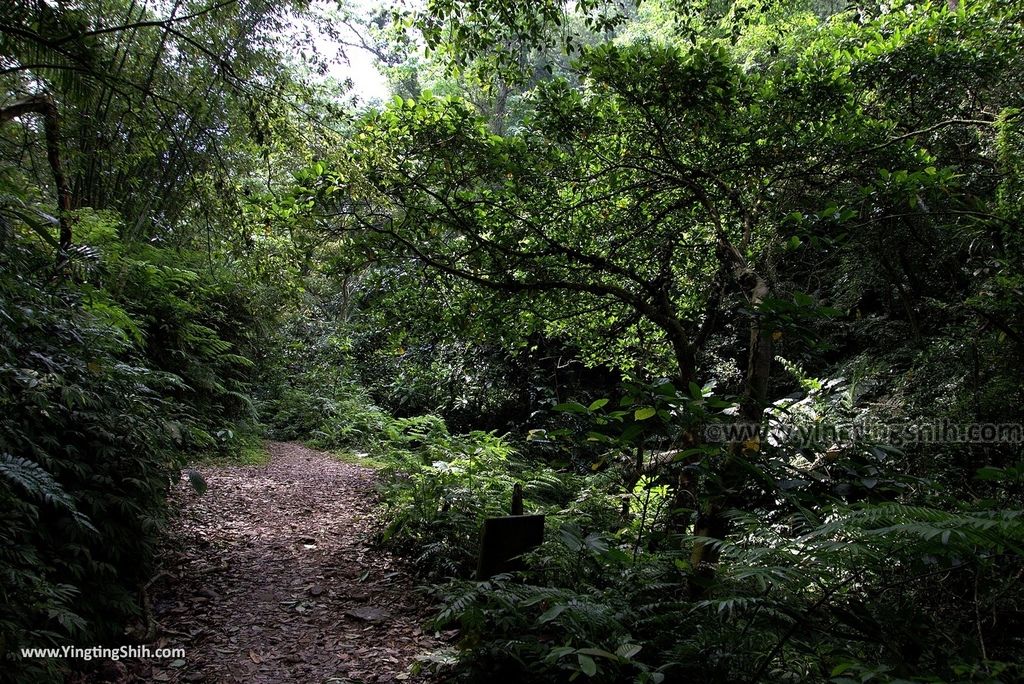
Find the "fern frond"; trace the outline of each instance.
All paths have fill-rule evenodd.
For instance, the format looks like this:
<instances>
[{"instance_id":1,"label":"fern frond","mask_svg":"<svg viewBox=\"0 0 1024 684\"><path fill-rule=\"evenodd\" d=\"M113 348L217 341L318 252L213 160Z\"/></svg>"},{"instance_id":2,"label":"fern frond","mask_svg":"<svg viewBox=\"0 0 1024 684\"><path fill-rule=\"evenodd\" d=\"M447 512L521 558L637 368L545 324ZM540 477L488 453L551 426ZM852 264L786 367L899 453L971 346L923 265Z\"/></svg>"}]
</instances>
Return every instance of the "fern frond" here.
<instances>
[{"instance_id":1,"label":"fern frond","mask_svg":"<svg viewBox=\"0 0 1024 684\"><path fill-rule=\"evenodd\" d=\"M0 477L19 488L35 500L69 512L79 525L94 532L95 528L86 516L77 510L72 499L56 480L39 464L26 458L14 456L5 452L0 454Z\"/></svg>"}]
</instances>

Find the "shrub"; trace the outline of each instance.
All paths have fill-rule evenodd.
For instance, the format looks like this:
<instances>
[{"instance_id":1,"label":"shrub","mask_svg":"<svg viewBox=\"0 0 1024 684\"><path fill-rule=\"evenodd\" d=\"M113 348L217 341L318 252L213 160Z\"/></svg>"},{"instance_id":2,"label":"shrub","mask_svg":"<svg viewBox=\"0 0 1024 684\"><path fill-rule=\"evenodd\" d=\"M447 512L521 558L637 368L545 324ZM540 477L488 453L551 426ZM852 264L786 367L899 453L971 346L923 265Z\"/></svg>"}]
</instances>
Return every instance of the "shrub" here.
<instances>
[{"instance_id":1,"label":"shrub","mask_svg":"<svg viewBox=\"0 0 1024 684\"><path fill-rule=\"evenodd\" d=\"M217 283L186 268L181 254L175 259L152 248L127 249L114 238L114 218L82 212L80 225L82 237L95 236L101 247L78 246L65 266L55 268L52 255L36 238L11 234L0 257L0 512L4 524L0 532L0 649L18 681L58 679L55 663L6 659L20 648L123 641L125 629L140 613L137 589L148 579L154 542L165 511L168 486L177 475L184 454L200 449L226 452L240 447L236 423L248 416L241 378L247 363L216 330L227 325L211 302L232 300L215 293Z\"/></svg>"}]
</instances>

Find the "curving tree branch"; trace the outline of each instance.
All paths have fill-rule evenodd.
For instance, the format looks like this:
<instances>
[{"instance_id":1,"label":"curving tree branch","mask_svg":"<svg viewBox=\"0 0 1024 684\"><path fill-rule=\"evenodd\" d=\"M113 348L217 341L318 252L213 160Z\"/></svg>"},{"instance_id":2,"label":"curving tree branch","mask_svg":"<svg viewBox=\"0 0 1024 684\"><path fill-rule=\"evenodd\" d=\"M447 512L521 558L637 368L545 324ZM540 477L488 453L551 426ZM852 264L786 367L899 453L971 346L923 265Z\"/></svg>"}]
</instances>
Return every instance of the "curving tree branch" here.
<instances>
[{"instance_id":1,"label":"curving tree branch","mask_svg":"<svg viewBox=\"0 0 1024 684\"><path fill-rule=\"evenodd\" d=\"M61 142L59 119L57 106L52 97L45 92L21 99L12 104L0 109L0 124L31 114L42 116L48 161L53 175L57 196L59 227L59 250L62 255L68 251L72 243L71 211L72 206L70 189L63 168L60 150Z\"/></svg>"}]
</instances>

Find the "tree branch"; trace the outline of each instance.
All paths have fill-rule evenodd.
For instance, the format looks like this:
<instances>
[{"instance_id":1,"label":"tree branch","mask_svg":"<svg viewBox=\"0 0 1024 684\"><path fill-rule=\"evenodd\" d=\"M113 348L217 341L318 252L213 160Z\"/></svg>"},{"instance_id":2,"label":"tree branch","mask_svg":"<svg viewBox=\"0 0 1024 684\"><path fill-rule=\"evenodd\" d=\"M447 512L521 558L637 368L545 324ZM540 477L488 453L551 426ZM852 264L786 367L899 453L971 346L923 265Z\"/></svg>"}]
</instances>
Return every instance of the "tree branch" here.
<instances>
[{"instance_id":1,"label":"tree branch","mask_svg":"<svg viewBox=\"0 0 1024 684\"><path fill-rule=\"evenodd\" d=\"M0 110L0 124L28 114L42 115L47 155L56 188L59 224L59 250L62 255L69 250L72 242L72 233L70 212L72 207L70 190L62 165L60 150L61 143L58 110L50 94L37 94L23 99Z\"/></svg>"}]
</instances>

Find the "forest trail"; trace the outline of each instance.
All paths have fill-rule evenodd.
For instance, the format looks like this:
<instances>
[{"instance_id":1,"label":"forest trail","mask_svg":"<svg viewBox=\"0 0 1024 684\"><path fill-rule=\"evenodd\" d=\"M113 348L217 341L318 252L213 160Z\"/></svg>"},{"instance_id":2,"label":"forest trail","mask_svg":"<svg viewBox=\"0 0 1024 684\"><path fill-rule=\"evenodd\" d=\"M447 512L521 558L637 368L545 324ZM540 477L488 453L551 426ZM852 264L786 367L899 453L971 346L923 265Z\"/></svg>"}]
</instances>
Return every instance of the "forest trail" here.
<instances>
[{"instance_id":1,"label":"forest trail","mask_svg":"<svg viewBox=\"0 0 1024 684\"><path fill-rule=\"evenodd\" d=\"M416 655L437 648L440 642L420 629L429 612L417 597L411 579L394 559L369 544L374 525L374 472L294 443L269 443L270 461L262 466L199 467L210 488L200 496L183 481L173 497L180 506L160 557L163 574L151 587L150 596L161 639L151 647L185 647L185 660L147 662L129 677L154 682L264 683L293 681L350 683L409 681L420 678L407 672Z\"/></svg>"}]
</instances>

